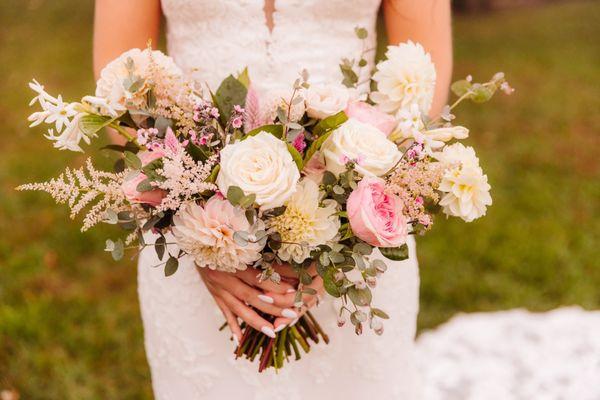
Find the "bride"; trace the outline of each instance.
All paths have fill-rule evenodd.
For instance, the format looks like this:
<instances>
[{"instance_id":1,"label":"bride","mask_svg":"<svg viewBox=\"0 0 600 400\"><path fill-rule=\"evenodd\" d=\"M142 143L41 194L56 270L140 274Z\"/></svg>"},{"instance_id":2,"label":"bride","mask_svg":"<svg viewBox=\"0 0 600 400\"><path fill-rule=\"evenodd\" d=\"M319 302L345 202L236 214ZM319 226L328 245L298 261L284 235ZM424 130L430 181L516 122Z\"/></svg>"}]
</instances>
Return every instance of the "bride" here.
<instances>
[{"instance_id":1,"label":"bride","mask_svg":"<svg viewBox=\"0 0 600 400\"><path fill-rule=\"evenodd\" d=\"M373 394L380 399L420 399L420 386L412 353L418 307L418 268L413 239L409 243L411 258L402 262L388 262L388 269L378 288L376 302L391 315L381 337L369 331L357 337L351 327L338 328L333 304L329 301L317 303L316 298L306 299L306 308L293 309L293 288L288 284L275 285L269 282L259 282L251 271L229 274L196 268L190 260L183 263L176 274L166 279L161 269L151 267L159 263L152 251L141 253L138 274L140 303L145 333L145 343L155 397L162 400L251 398L259 400L339 397L344 400L361 399ZM168 52L187 73L213 89L226 76L247 66L254 86L265 103L274 100L290 87L302 69L309 70L311 84L340 82L342 77L338 65L341 59L356 57L362 50L362 43L354 37L354 28L360 26L369 29L369 46L376 47L375 33L380 0L96 0L94 46L94 63L96 74L111 60L126 50L136 47L144 48L149 38L157 44L163 14L166 22ZM384 0L382 6L388 40L393 44L410 39L421 43L432 55L437 71L437 87L432 113L437 114L445 103L451 67L450 2L446 0ZM306 311L310 306L332 340L325 348L316 347L299 361L288 364L278 374L270 371L259 374L256 367L245 360L234 360L232 353L240 334L238 321L242 320L270 336ZM273 324L261 318L249 305L278 317ZM314 289L322 290L322 283L318 277L313 280ZM217 330L227 320L231 333ZM374 51L369 51L367 59L372 70ZM285 274L287 266L280 266L280 273Z\"/></svg>"}]
</instances>

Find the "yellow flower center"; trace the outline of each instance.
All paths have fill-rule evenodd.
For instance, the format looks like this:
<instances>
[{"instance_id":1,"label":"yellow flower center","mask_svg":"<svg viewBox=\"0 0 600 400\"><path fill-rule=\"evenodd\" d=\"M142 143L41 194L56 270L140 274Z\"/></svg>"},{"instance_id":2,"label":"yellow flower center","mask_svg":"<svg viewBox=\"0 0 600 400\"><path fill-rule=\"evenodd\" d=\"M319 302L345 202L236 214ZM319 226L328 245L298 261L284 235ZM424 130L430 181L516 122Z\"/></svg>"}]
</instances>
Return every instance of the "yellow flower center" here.
<instances>
[{"instance_id":1,"label":"yellow flower center","mask_svg":"<svg viewBox=\"0 0 600 400\"><path fill-rule=\"evenodd\" d=\"M271 219L271 224L280 234L283 241L288 242L300 243L308 238L312 229L313 223L312 219L293 205L288 205L285 212L281 215Z\"/></svg>"}]
</instances>

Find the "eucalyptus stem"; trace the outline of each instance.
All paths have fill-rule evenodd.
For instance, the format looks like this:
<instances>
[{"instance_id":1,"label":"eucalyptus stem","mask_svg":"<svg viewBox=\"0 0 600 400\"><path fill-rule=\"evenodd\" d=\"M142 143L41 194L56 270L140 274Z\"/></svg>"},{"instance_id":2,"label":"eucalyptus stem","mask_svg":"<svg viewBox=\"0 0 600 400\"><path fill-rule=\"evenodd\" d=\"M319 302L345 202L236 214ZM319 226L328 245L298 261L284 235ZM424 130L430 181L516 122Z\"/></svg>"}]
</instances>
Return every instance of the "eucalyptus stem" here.
<instances>
[{"instance_id":1,"label":"eucalyptus stem","mask_svg":"<svg viewBox=\"0 0 600 400\"><path fill-rule=\"evenodd\" d=\"M109 127L115 130L122 136L130 142L133 142L136 146L140 147L136 140L126 129L122 127L117 123L113 122L109 124Z\"/></svg>"}]
</instances>

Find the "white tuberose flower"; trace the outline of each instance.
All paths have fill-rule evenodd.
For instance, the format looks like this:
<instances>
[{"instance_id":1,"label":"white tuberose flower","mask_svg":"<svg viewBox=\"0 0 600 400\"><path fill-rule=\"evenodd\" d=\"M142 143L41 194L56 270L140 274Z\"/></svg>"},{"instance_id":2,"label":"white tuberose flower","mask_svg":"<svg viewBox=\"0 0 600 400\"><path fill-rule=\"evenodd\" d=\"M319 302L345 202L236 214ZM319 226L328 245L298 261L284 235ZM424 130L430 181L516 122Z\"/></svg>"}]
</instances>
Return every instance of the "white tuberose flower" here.
<instances>
[{"instance_id":1,"label":"white tuberose flower","mask_svg":"<svg viewBox=\"0 0 600 400\"><path fill-rule=\"evenodd\" d=\"M356 161L356 171L365 176L380 176L384 174L398 162L401 157L401 153L395 144L386 137L379 129L350 118L333 132L321 147L321 151L325 159L326 169L337 175L346 170L345 165L347 161Z\"/></svg>"},{"instance_id":2,"label":"white tuberose flower","mask_svg":"<svg viewBox=\"0 0 600 400\"><path fill-rule=\"evenodd\" d=\"M217 178L217 184L221 192L226 195L230 186L239 186L246 195L256 194L256 202L264 210L283 205L295 192L297 183L300 177L300 173L287 148L286 144L269 133L262 131L256 135L239 142L225 146L221 153L221 168Z\"/></svg>"},{"instance_id":3,"label":"white tuberose flower","mask_svg":"<svg viewBox=\"0 0 600 400\"><path fill-rule=\"evenodd\" d=\"M232 206L230 202L217 195L211 198L203 207L194 203L189 203L180 209L173 218L174 226L172 231L178 245L183 251L192 256L199 267L207 267L213 270L229 272L236 272L236 270L245 270L247 266L259 259L262 246L257 243L249 243L245 246L240 246L233 240L233 236L236 231L243 231L251 233L264 229L264 223L259 219L254 226L250 226L243 209Z\"/></svg>"},{"instance_id":4,"label":"white tuberose flower","mask_svg":"<svg viewBox=\"0 0 600 400\"><path fill-rule=\"evenodd\" d=\"M310 256L311 249L331 241L337 234L340 227L340 221L337 215L337 203L330 199L323 201L323 206L319 205L321 196L318 185L309 179L304 179L299 183L297 192L287 201L285 213L271 219L271 225L280 233L282 241L291 243L283 243L277 252L282 261L293 261L300 263Z\"/></svg>"},{"instance_id":5,"label":"white tuberose flower","mask_svg":"<svg viewBox=\"0 0 600 400\"><path fill-rule=\"evenodd\" d=\"M106 98L110 107L115 110L123 110L127 100L132 98L141 88L134 85L130 87L133 82L132 80L139 79L141 83L149 74L150 66L156 66L167 76L178 77L183 74L172 58L167 56L159 51L147 49L142 50L135 48L124 53L104 67L97 82L96 91L96 97Z\"/></svg>"},{"instance_id":6,"label":"white tuberose flower","mask_svg":"<svg viewBox=\"0 0 600 400\"><path fill-rule=\"evenodd\" d=\"M377 70L372 79L377 82L377 91L372 93L371 97L385 112L394 113L401 108L407 108L412 104L417 104L422 112L426 114L429 112L433 98L436 78L436 71L430 56L421 45L409 41L396 46L389 46L386 55L387 59L377 64Z\"/></svg>"},{"instance_id":7,"label":"white tuberose flower","mask_svg":"<svg viewBox=\"0 0 600 400\"><path fill-rule=\"evenodd\" d=\"M335 114L345 109L350 99L350 93L348 89L341 85L311 85L305 92L306 110L309 117L318 119L322 119Z\"/></svg>"},{"instance_id":8,"label":"white tuberose flower","mask_svg":"<svg viewBox=\"0 0 600 400\"><path fill-rule=\"evenodd\" d=\"M443 212L448 215L460 217L468 223L486 214L486 207L492 204L492 199L489 192L491 188L487 178L479 166L478 160L472 148L458 143L451 146L446 147L442 153L437 153L437 158L448 166L438 189L445 193L439 204L443 207Z\"/></svg>"}]
</instances>

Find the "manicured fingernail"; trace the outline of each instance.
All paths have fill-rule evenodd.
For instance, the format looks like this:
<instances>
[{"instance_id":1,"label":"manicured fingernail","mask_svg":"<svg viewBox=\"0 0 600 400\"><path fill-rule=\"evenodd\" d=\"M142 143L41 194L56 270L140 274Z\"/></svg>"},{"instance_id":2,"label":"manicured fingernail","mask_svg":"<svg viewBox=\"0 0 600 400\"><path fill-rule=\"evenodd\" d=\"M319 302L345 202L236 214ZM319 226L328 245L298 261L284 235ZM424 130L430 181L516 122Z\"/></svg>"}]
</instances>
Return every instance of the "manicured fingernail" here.
<instances>
[{"instance_id":1,"label":"manicured fingernail","mask_svg":"<svg viewBox=\"0 0 600 400\"><path fill-rule=\"evenodd\" d=\"M271 338L275 338L276 336L274 330L267 326L265 326L261 328L261 332L267 336L268 336Z\"/></svg>"},{"instance_id":2,"label":"manicured fingernail","mask_svg":"<svg viewBox=\"0 0 600 400\"><path fill-rule=\"evenodd\" d=\"M286 292L288 294L297 292L296 291L296 290L291 288L289 289L287 289Z\"/></svg>"},{"instance_id":3,"label":"manicured fingernail","mask_svg":"<svg viewBox=\"0 0 600 400\"><path fill-rule=\"evenodd\" d=\"M236 348L239 347L239 340L236 334L233 334L233 341L235 345Z\"/></svg>"},{"instance_id":4,"label":"manicured fingernail","mask_svg":"<svg viewBox=\"0 0 600 400\"><path fill-rule=\"evenodd\" d=\"M262 301L269 304L273 304L274 303L274 299L272 297L264 295L261 294L261 295L256 296Z\"/></svg>"},{"instance_id":5,"label":"manicured fingernail","mask_svg":"<svg viewBox=\"0 0 600 400\"><path fill-rule=\"evenodd\" d=\"M281 313L282 316L287 318L294 319L298 316L296 312L290 309L286 308L282 310Z\"/></svg>"},{"instance_id":6,"label":"manicured fingernail","mask_svg":"<svg viewBox=\"0 0 600 400\"><path fill-rule=\"evenodd\" d=\"M274 332L276 332L276 333L281 331L288 325L284 323L280 325L275 328Z\"/></svg>"},{"instance_id":7,"label":"manicured fingernail","mask_svg":"<svg viewBox=\"0 0 600 400\"><path fill-rule=\"evenodd\" d=\"M298 322L299 318L297 318L293 320L289 325L290 327L293 326Z\"/></svg>"}]
</instances>

